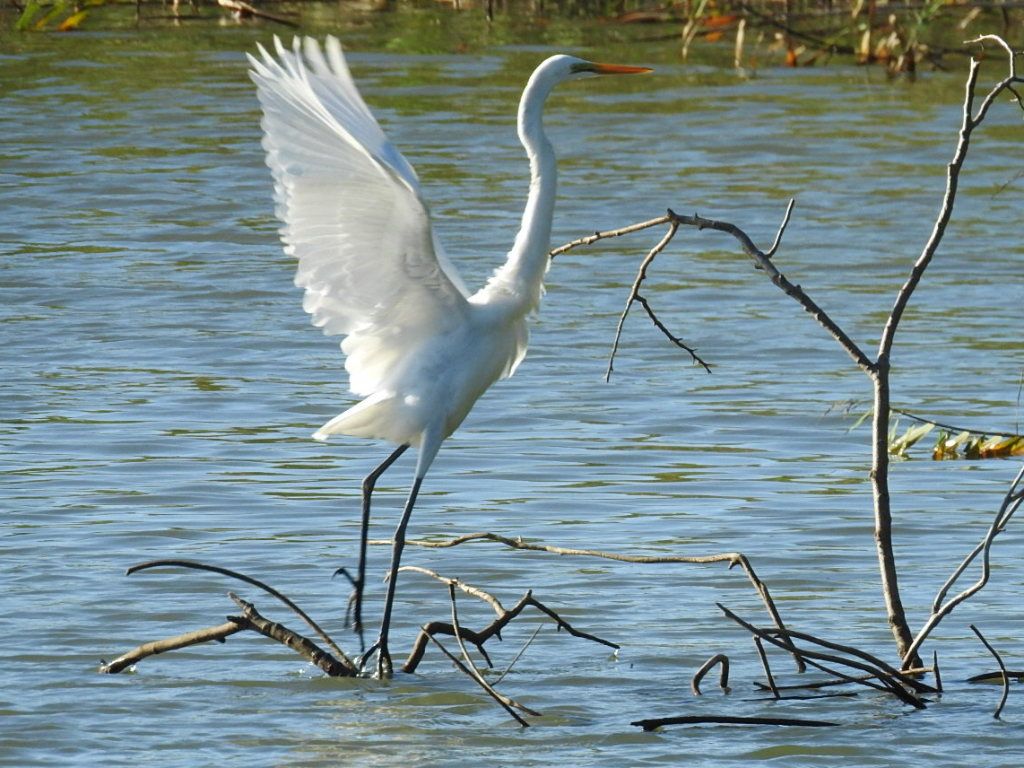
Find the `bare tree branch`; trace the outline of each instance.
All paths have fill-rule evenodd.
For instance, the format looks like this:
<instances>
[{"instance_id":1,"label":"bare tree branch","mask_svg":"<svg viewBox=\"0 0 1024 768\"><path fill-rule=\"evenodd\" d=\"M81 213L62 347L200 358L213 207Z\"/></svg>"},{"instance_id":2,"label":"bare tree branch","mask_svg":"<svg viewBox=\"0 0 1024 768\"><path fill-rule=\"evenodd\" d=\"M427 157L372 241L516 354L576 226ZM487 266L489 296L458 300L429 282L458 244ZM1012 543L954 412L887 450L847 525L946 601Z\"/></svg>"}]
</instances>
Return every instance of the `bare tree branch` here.
<instances>
[{"instance_id":1,"label":"bare tree branch","mask_svg":"<svg viewBox=\"0 0 1024 768\"><path fill-rule=\"evenodd\" d=\"M797 651L809 664L853 682L879 689L878 686L863 678L854 678L822 666L819 662L826 662L854 668L867 673L881 682L884 689L906 703L921 710L926 706L922 700L908 689L918 684L905 674L891 668L885 669L855 658L848 658L800 647ZM726 616L763 640L788 650L792 647L792 639L788 647L782 640L774 635L779 630L767 631L750 624L719 603L718 606Z\"/></svg>"},{"instance_id":2,"label":"bare tree branch","mask_svg":"<svg viewBox=\"0 0 1024 768\"><path fill-rule=\"evenodd\" d=\"M995 659L1000 669L1002 681L1002 693L1000 701L995 710L993 716L995 719L999 719L1008 697L1009 689L1009 675L1000 654L995 649L987 640L975 625L969 625L971 629Z\"/></svg>"},{"instance_id":3,"label":"bare tree branch","mask_svg":"<svg viewBox=\"0 0 1024 768\"><path fill-rule=\"evenodd\" d=\"M1022 466L1003 498L1001 505L981 542L967 555L939 590L933 603L930 617L915 637L904 655L903 664L908 666L924 641L941 621L959 605L974 595L986 586L990 577L990 551L995 539L1005 528L1016 511L1024 501L1024 466ZM948 600L945 599L949 591L980 553L982 555L981 572L976 582Z\"/></svg>"},{"instance_id":4,"label":"bare tree branch","mask_svg":"<svg viewBox=\"0 0 1024 768\"><path fill-rule=\"evenodd\" d=\"M535 717L541 714L499 693L485 680L483 676L475 666L462 640L458 618L457 605L455 590L457 585L452 581L448 582L452 616L452 623L455 630L454 636L458 644L467 668L470 674L482 688L497 701L525 712ZM529 726L526 722L518 718L524 726Z\"/></svg>"}]
</instances>

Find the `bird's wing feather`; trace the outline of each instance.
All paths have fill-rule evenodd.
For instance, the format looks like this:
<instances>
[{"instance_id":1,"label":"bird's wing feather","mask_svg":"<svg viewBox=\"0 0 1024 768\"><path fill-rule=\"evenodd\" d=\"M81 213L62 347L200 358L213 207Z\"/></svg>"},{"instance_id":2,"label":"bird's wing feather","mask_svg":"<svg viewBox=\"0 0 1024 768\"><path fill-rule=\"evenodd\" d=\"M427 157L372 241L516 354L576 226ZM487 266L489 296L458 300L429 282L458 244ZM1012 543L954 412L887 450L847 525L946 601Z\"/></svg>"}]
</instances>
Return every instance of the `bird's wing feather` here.
<instances>
[{"instance_id":1,"label":"bird's wing feather","mask_svg":"<svg viewBox=\"0 0 1024 768\"><path fill-rule=\"evenodd\" d=\"M285 251L298 259L295 284L305 289L304 307L313 317L313 322L329 334L351 334L343 348L350 353L358 351L360 336L379 349L385 337L405 347L465 320L467 293L457 273L439 250L413 168L387 138L356 89L336 38L327 38L326 53L309 37L289 51L276 39L276 57L260 47L261 58L249 57L263 112L264 146L275 183L275 198ZM359 381L349 359L353 389L363 395L379 386L380 366Z\"/></svg>"}]
</instances>

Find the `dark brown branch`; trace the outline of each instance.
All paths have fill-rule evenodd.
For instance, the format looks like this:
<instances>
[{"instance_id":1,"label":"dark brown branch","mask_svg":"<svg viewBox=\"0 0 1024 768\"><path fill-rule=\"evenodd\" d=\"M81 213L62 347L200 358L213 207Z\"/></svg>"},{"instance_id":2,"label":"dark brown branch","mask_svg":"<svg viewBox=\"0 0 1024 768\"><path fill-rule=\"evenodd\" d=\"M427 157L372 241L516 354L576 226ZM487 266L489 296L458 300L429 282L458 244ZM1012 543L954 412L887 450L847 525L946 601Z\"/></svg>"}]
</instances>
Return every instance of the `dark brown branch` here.
<instances>
[{"instance_id":1,"label":"dark brown branch","mask_svg":"<svg viewBox=\"0 0 1024 768\"><path fill-rule=\"evenodd\" d=\"M1000 719L1001 712L1004 707L1008 697L1009 689L1009 675L1000 654L995 649L987 640L980 631L974 624L968 625L985 647L995 659L1000 669L1002 686L1002 693L1000 701L995 710L993 716L996 719Z\"/></svg>"},{"instance_id":2,"label":"dark brown branch","mask_svg":"<svg viewBox=\"0 0 1024 768\"><path fill-rule=\"evenodd\" d=\"M816 662L825 662L853 668L868 673L871 678L876 678L882 683L882 687L905 703L922 710L925 706L924 702L917 696L909 691L906 686L912 686L911 678L897 671L895 675L858 659L846 658L806 648L800 648L795 650L811 665L852 682L879 689L878 686L864 679L854 678L827 668ZM729 618L763 640L787 650L793 648L791 640L788 645L774 635L779 630L767 631L759 628L745 621L719 603L718 608Z\"/></svg>"},{"instance_id":3,"label":"dark brown branch","mask_svg":"<svg viewBox=\"0 0 1024 768\"><path fill-rule=\"evenodd\" d=\"M836 722L791 718L720 716L679 716L674 717L645 719L631 722L631 725L642 727L644 731L650 731L668 725L719 724L790 726L817 727L832 727L840 725Z\"/></svg>"},{"instance_id":4,"label":"dark brown branch","mask_svg":"<svg viewBox=\"0 0 1024 768\"><path fill-rule=\"evenodd\" d=\"M851 676L847 678L812 681L787 685L775 685L779 692L802 690L813 690L846 685L853 683L862 684L877 678L874 674L859 676ZM934 668L923 667L901 671L905 675L919 675L934 672ZM772 691L771 685L755 681L754 685L761 691ZM760 639L755 634L754 639ZM831 670L828 674L834 674ZM885 688L878 688L879 691Z\"/></svg>"},{"instance_id":5,"label":"dark brown branch","mask_svg":"<svg viewBox=\"0 0 1024 768\"><path fill-rule=\"evenodd\" d=\"M140 645L110 662L103 661L98 671L105 674L116 674L150 656L199 644L214 641L223 643L228 636L235 634L248 628L230 621L223 624Z\"/></svg>"},{"instance_id":6,"label":"dark brown branch","mask_svg":"<svg viewBox=\"0 0 1024 768\"><path fill-rule=\"evenodd\" d=\"M280 624L267 619L260 614L252 604L229 591L229 596L244 613L239 617L228 617L230 621L236 622L243 628L251 629L290 648L331 677L355 677L359 670L347 659L339 660L307 638Z\"/></svg>"},{"instance_id":7,"label":"dark brown branch","mask_svg":"<svg viewBox=\"0 0 1024 768\"><path fill-rule=\"evenodd\" d=\"M725 693L729 693L731 689L728 687L729 671L730 666L728 657L723 654L716 654L707 660L697 671L694 675L691 681L691 689L695 696L703 695L700 689L700 684L703 679L712 668L717 665L721 665L721 671L719 684Z\"/></svg>"},{"instance_id":8,"label":"dark brown branch","mask_svg":"<svg viewBox=\"0 0 1024 768\"><path fill-rule=\"evenodd\" d=\"M763 667L768 685L775 699L780 699L781 695L773 676L763 644L760 638L756 635L752 638Z\"/></svg>"},{"instance_id":9,"label":"dark brown branch","mask_svg":"<svg viewBox=\"0 0 1024 768\"><path fill-rule=\"evenodd\" d=\"M996 682L1001 681L1003 674L1000 670L983 673L970 677L965 681L969 683L979 683ZM1019 682L1024 682L1024 670L1007 670L1006 675L1011 678L1015 679Z\"/></svg>"},{"instance_id":10,"label":"dark brown branch","mask_svg":"<svg viewBox=\"0 0 1024 768\"><path fill-rule=\"evenodd\" d=\"M340 648L321 627L289 598L264 582L233 570L196 561L183 559L150 560L127 569L126 575L158 567L178 567L213 572L236 579L256 587L276 598L289 608L305 621L344 662L350 666L355 666Z\"/></svg>"},{"instance_id":11,"label":"dark brown branch","mask_svg":"<svg viewBox=\"0 0 1024 768\"><path fill-rule=\"evenodd\" d=\"M686 216L678 214L670 210L669 215L676 223L696 228L700 230L709 229L727 233L736 239L744 252L754 260L756 266L763 269L773 284L800 304L843 348L859 367L870 374L874 369L874 364L836 322L804 292L801 287L790 282L775 266L771 257L778 248L786 224L789 220L793 204L790 200L783 222L770 251L766 253L760 250L743 230L731 223L704 218L698 215Z\"/></svg>"},{"instance_id":12,"label":"dark brown branch","mask_svg":"<svg viewBox=\"0 0 1024 768\"><path fill-rule=\"evenodd\" d=\"M528 591L514 606L500 615L490 624L480 631L476 631L444 622L432 622L422 627L414 643L412 650L403 667L403 671L411 673L415 671L423 657L428 640L437 634L455 635L474 644L484 655L490 665L483 645L494 636L501 640L501 631L524 610L529 606L546 614L555 621L559 629L563 629L573 636L617 649L619 645L576 629L552 610L532 596L532 591ZM444 581L448 581L450 588L454 588L456 580L449 580L439 577ZM414 543L407 540L407 544Z\"/></svg>"},{"instance_id":13,"label":"dark brown branch","mask_svg":"<svg viewBox=\"0 0 1024 768\"><path fill-rule=\"evenodd\" d=\"M660 254L673 238L678 230L678 224L670 220L668 230L659 242L653 247L642 261L632 286L624 308L619 318L609 358L604 381L609 381L614 368L614 360L618 349L625 320L631 308L634 303L641 303L650 318L658 329L675 344L689 353L694 363L701 365L708 373L712 372L709 365L697 355L695 350L683 342L671 333L657 317L646 300L640 296L640 288L647 275L647 270L655 258Z\"/></svg>"}]
</instances>

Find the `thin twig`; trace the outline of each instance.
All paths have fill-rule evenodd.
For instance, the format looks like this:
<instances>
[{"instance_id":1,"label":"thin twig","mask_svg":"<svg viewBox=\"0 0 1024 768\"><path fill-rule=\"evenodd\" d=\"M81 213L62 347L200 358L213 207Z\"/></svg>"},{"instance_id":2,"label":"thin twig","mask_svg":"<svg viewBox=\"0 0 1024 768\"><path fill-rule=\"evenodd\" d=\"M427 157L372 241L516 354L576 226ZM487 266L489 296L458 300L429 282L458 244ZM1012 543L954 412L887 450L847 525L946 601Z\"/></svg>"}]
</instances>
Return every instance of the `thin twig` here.
<instances>
[{"instance_id":1,"label":"thin twig","mask_svg":"<svg viewBox=\"0 0 1024 768\"><path fill-rule=\"evenodd\" d=\"M973 429L952 425L926 418L896 407L890 407L891 412L900 414L920 423L927 424L931 424L941 429L946 430L952 433L959 433L968 432L972 434L993 437L1002 437L1006 438L1015 437L1021 437L1020 433L1014 433Z\"/></svg>"},{"instance_id":2,"label":"thin twig","mask_svg":"<svg viewBox=\"0 0 1024 768\"><path fill-rule=\"evenodd\" d=\"M710 366L696 354L696 351L669 332L656 316L645 299L641 298L639 291L641 285L646 278L648 268L655 258L660 254L673 238L678 230L678 225L675 221L671 221L665 234L659 242L651 249L640 265L624 307L618 321L605 375L605 382L609 381L614 368L614 361L619 345L624 324L630 309L635 302L641 303L656 326L664 334L675 344L689 353L694 363L703 366L707 373L711 372Z\"/></svg>"},{"instance_id":3,"label":"thin twig","mask_svg":"<svg viewBox=\"0 0 1024 768\"><path fill-rule=\"evenodd\" d=\"M877 674L868 674L861 676L852 676L847 679L834 679L813 681L788 685L775 685L779 691L812 690L846 685L852 683L862 684L866 682L877 678ZM929 667L922 667L902 671L903 675L918 675L930 673L934 670ZM771 691L771 687L767 684L755 681L754 685L761 691Z\"/></svg>"},{"instance_id":4,"label":"thin twig","mask_svg":"<svg viewBox=\"0 0 1024 768\"><path fill-rule=\"evenodd\" d=\"M999 719L1008 697L1009 689L1009 676L1006 668L1001 656L987 640L980 631L974 624L969 624L970 628L976 635L990 653L995 659L1000 669L1002 682L1002 693L1000 701L993 715L994 719Z\"/></svg>"},{"instance_id":5,"label":"thin twig","mask_svg":"<svg viewBox=\"0 0 1024 768\"><path fill-rule=\"evenodd\" d=\"M158 567L178 567L213 572L242 581L258 588L271 595L288 607L307 623L343 661L354 668L355 666L342 650L324 630L296 604L289 598L264 582L233 570L196 561L183 559L167 559L150 561L135 565L127 569L126 575Z\"/></svg>"},{"instance_id":6,"label":"thin twig","mask_svg":"<svg viewBox=\"0 0 1024 768\"><path fill-rule=\"evenodd\" d=\"M601 240L618 237L667 223L671 221L671 217L666 215L613 230L595 232L594 234L578 238L554 249L549 252L549 258L553 259L557 256L570 251L578 247L590 245Z\"/></svg>"},{"instance_id":7,"label":"thin twig","mask_svg":"<svg viewBox=\"0 0 1024 768\"><path fill-rule=\"evenodd\" d=\"M399 571L408 571L420 573L426 575L450 586L454 585L469 595L476 597L489 604L498 616L503 615L506 611L498 599L491 594L481 589L465 583L455 578L445 577L430 569L413 565L401 566Z\"/></svg>"},{"instance_id":8,"label":"thin twig","mask_svg":"<svg viewBox=\"0 0 1024 768\"><path fill-rule=\"evenodd\" d=\"M432 635L426 635L430 641L434 643L459 669L473 680L479 684L478 678L474 676L461 660L453 654L441 643ZM494 692L498 697L492 696L506 711L524 727L529 727L529 723L517 713L512 706L504 701L505 697ZM489 690L488 694L493 694Z\"/></svg>"},{"instance_id":9,"label":"thin twig","mask_svg":"<svg viewBox=\"0 0 1024 768\"><path fill-rule=\"evenodd\" d=\"M504 678L508 675L514 666L524 654L533 642L540 632L544 625L539 623L534 631L524 644L517 654L513 658L502 673L496 678L493 684L495 686L501 683Z\"/></svg>"},{"instance_id":10,"label":"thin twig","mask_svg":"<svg viewBox=\"0 0 1024 768\"><path fill-rule=\"evenodd\" d=\"M452 624L456 631L454 635L467 667L480 686L496 699L534 716L539 716L539 713L499 693L485 680L483 676L475 666L462 639L458 617L456 595L455 590L457 586L449 581L449 593L451 605Z\"/></svg>"}]
</instances>

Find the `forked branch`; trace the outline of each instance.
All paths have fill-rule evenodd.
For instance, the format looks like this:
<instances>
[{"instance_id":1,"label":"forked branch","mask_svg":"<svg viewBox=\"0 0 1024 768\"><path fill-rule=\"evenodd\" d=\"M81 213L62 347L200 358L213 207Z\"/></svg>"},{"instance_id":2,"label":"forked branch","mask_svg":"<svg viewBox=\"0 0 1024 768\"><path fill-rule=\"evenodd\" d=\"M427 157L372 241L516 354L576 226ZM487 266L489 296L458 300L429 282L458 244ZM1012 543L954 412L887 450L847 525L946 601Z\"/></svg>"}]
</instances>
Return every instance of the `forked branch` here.
<instances>
[{"instance_id":1,"label":"forked branch","mask_svg":"<svg viewBox=\"0 0 1024 768\"><path fill-rule=\"evenodd\" d=\"M1001 505L981 542L967 555L939 590L932 605L932 612L928 620L915 637L904 658L903 665L908 666L921 645L942 620L958 606L985 587L990 577L990 551L997 536L1004 531L1014 514L1024 501L1024 466L1022 466L1003 498ZM952 598L946 599L948 593L967 569L977 558L981 554L981 571L977 580Z\"/></svg>"},{"instance_id":2,"label":"forked branch","mask_svg":"<svg viewBox=\"0 0 1024 768\"><path fill-rule=\"evenodd\" d=\"M555 622L559 630L564 630L572 636L591 641L615 649L621 647L615 643L577 629L546 605L532 596L532 591L528 591L512 608L505 610L497 599L483 590L467 585L456 579L447 578L427 569L412 567L408 569L428 575L448 585L450 590L460 589L483 600L496 609L497 618L478 632L460 625L455 620L451 623L440 621L431 622L423 626L403 667L403 671L411 673L415 671L423 657L428 641L436 640L435 635L441 634L455 636L461 645L464 640L474 644L490 667L491 661L484 647L486 642L496 636L500 641L502 630L527 608L531 607L545 614ZM407 540L407 544L415 543Z\"/></svg>"}]
</instances>

